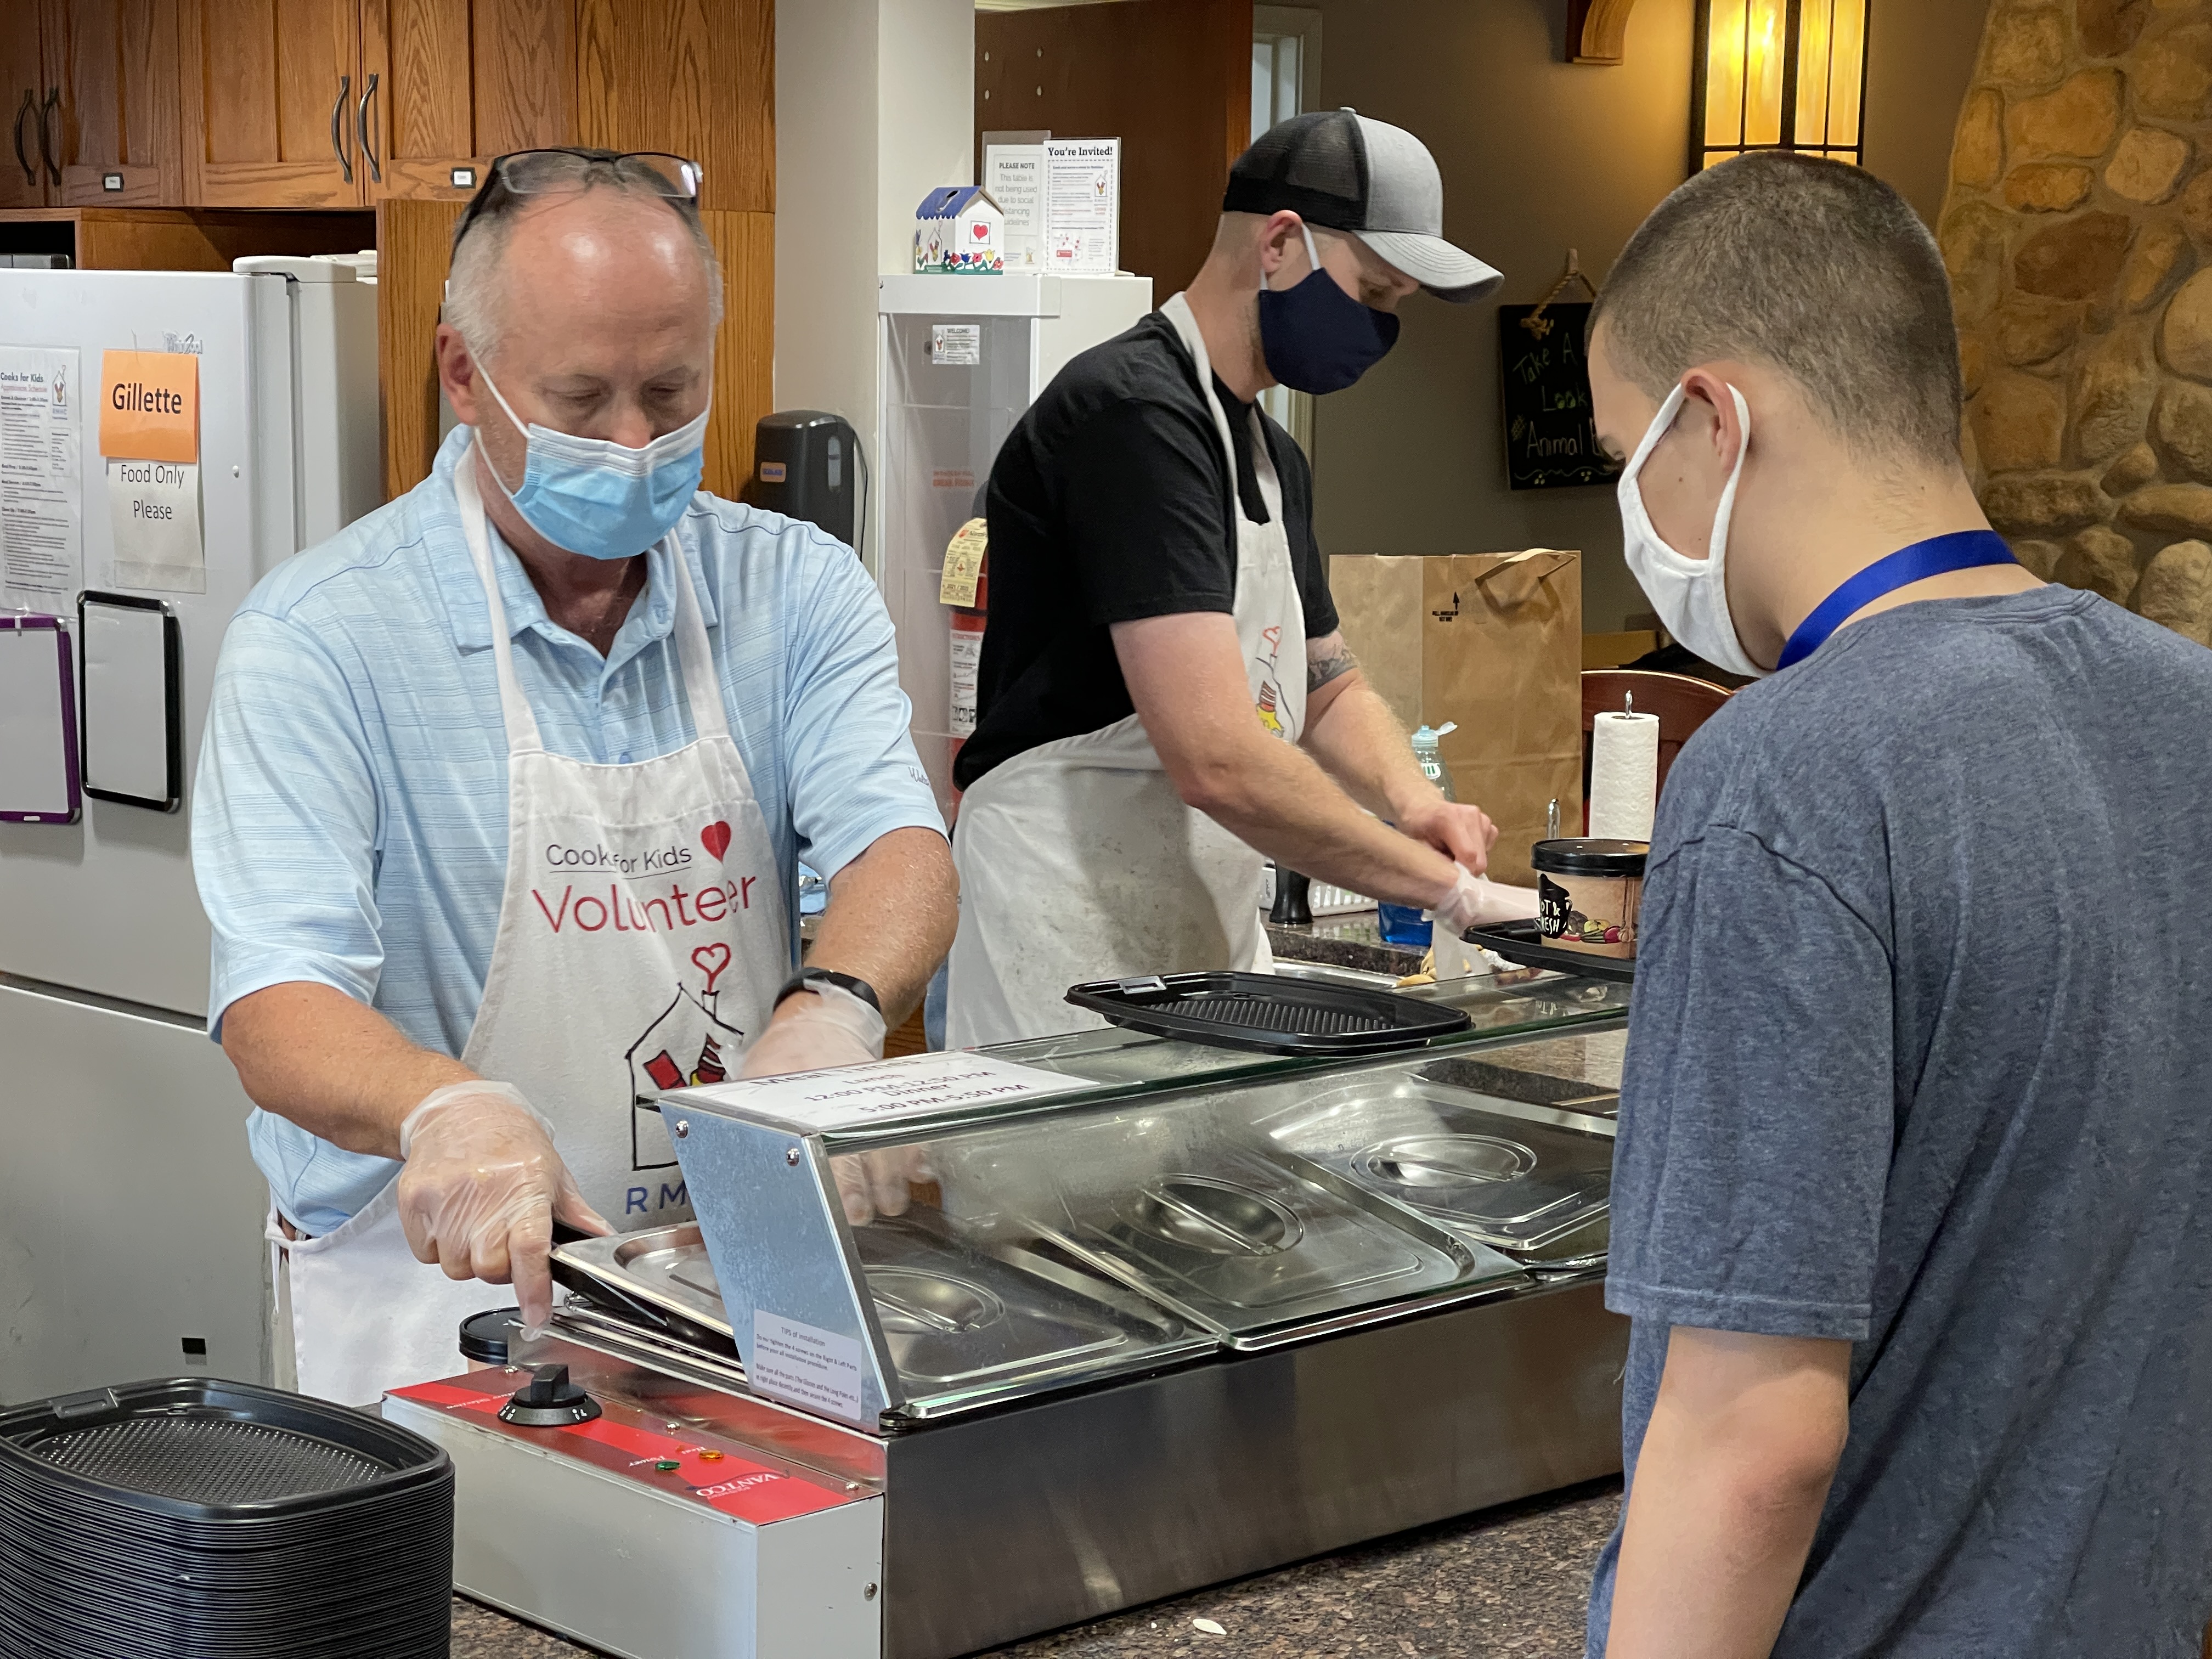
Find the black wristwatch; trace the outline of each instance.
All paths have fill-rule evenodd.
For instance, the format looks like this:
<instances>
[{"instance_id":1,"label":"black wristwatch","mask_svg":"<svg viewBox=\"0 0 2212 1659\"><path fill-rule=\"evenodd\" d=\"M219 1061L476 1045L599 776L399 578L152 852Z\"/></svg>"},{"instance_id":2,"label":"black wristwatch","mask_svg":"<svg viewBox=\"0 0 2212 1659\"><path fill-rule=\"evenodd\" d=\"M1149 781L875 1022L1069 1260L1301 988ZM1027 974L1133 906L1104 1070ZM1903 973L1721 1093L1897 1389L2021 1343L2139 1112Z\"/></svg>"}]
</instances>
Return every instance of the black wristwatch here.
<instances>
[{"instance_id":1,"label":"black wristwatch","mask_svg":"<svg viewBox=\"0 0 2212 1659\"><path fill-rule=\"evenodd\" d=\"M772 1011L788 997L819 983L834 985L860 999L881 1015L882 1010L878 995L872 986L859 977L824 968L810 966L803 968L781 987L771 1006Z\"/></svg>"}]
</instances>

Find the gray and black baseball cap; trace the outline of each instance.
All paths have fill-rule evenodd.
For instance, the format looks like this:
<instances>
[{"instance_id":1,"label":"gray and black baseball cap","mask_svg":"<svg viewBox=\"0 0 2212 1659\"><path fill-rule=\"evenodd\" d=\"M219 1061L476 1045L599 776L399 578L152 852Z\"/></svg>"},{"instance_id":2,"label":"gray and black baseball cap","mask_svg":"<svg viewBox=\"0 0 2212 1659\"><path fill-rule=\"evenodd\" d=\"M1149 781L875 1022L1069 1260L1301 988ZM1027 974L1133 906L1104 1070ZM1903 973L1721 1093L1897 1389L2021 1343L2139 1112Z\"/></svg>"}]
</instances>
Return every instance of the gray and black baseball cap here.
<instances>
[{"instance_id":1,"label":"gray and black baseball cap","mask_svg":"<svg viewBox=\"0 0 2212 1659\"><path fill-rule=\"evenodd\" d=\"M1410 132L1345 109L1294 116L1265 132L1231 167L1222 210L1266 215L1288 209L1309 223L1356 235L1389 264L1444 300L1464 304L1485 296L1502 283L1501 274L1442 236L1443 191L1440 173L1427 148Z\"/></svg>"}]
</instances>

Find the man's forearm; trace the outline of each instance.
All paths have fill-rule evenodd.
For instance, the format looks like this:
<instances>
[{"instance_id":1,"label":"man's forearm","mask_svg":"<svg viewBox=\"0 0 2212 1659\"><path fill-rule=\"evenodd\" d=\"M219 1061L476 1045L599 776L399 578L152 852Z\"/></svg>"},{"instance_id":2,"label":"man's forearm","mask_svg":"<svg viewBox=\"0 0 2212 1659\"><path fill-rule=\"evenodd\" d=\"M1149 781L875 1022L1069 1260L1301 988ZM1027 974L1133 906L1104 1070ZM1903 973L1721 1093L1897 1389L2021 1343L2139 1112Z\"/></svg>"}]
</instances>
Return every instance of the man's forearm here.
<instances>
[{"instance_id":1,"label":"man's forearm","mask_svg":"<svg viewBox=\"0 0 2212 1659\"><path fill-rule=\"evenodd\" d=\"M1145 729L1182 800L1287 868L1384 900L1429 908L1450 893L1460 874L1452 857L1368 817L1306 751L1270 735L1257 719L1233 619L1221 613L1181 613L1112 624L1116 656ZM1348 654L1330 655L1326 678L1310 672L1309 719L1323 721L1351 677ZM1340 651L1340 640L1309 643L1309 670L1314 670L1320 646Z\"/></svg>"},{"instance_id":2,"label":"man's forearm","mask_svg":"<svg viewBox=\"0 0 2212 1659\"><path fill-rule=\"evenodd\" d=\"M1365 814L1308 754L1255 728L1249 739L1231 749L1225 763L1207 765L1182 787L1185 800L1286 868L1389 902L1428 907L1449 892L1458 873L1450 858Z\"/></svg>"},{"instance_id":3,"label":"man's forearm","mask_svg":"<svg viewBox=\"0 0 2212 1659\"><path fill-rule=\"evenodd\" d=\"M398 1158L399 1127L414 1106L439 1087L475 1077L461 1062L411 1043L380 1013L331 987L299 981L266 988L232 1003L222 1017L222 1047L236 1067L246 1091L256 1104L349 1152Z\"/></svg>"},{"instance_id":4,"label":"man's forearm","mask_svg":"<svg viewBox=\"0 0 2212 1659\"><path fill-rule=\"evenodd\" d=\"M1606 1659L1766 1659L1795 1595L1848 1428L1848 1344L1752 1337L1675 1328L1660 1391L1637 1462L1613 1592Z\"/></svg>"},{"instance_id":5,"label":"man's forearm","mask_svg":"<svg viewBox=\"0 0 2212 1659\"><path fill-rule=\"evenodd\" d=\"M1436 799L1437 793L1413 757L1407 735L1385 702L1356 667L1330 685L1331 696L1310 719L1302 744L1358 805L1392 820L1403 816L1415 802Z\"/></svg>"},{"instance_id":6,"label":"man's forearm","mask_svg":"<svg viewBox=\"0 0 2212 1659\"><path fill-rule=\"evenodd\" d=\"M908 1016L951 946L957 921L957 880L945 838L932 830L915 828L892 831L880 837L837 873L808 957L808 963L856 975L877 990L887 1025L896 1026Z\"/></svg>"}]
</instances>

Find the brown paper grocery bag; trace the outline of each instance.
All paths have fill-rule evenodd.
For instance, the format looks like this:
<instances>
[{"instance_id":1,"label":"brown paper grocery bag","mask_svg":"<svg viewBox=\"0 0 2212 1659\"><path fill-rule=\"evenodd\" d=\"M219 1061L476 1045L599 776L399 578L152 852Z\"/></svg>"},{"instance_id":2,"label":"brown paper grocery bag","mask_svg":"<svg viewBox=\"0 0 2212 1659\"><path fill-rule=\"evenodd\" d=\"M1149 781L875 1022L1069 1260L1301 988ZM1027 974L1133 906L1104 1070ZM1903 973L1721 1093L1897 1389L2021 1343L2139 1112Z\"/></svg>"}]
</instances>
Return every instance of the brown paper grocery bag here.
<instances>
[{"instance_id":1,"label":"brown paper grocery bag","mask_svg":"<svg viewBox=\"0 0 2212 1659\"><path fill-rule=\"evenodd\" d=\"M1439 746L1461 801L1479 804L1500 827L1490 872L1500 880L1533 884L1528 849L1546 833L1547 805L1556 797L1566 834L1579 833L1583 757L1580 681L1583 632L1579 553L1534 548L1518 552L1420 556L1340 555L1331 559L1331 583L1344 636L1367 678L1407 727L1457 722Z\"/></svg>"}]
</instances>

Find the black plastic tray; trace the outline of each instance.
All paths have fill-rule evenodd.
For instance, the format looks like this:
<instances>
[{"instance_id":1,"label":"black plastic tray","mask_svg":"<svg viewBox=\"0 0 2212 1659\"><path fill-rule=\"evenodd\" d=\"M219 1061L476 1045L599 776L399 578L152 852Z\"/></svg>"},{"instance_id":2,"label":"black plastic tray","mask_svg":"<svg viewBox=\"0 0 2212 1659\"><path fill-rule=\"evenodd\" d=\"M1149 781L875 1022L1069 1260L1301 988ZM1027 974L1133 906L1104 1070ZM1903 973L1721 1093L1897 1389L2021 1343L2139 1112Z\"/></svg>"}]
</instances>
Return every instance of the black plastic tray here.
<instances>
[{"instance_id":1,"label":"black plastic tray","mask_svg":"<svg viewBox=\"0 0 2212 1659\"><path fill-rule=\"evenodd\" d=\"M1541 968L1583 977L1632 984L1635 976L1635 959L1601 957L1545 944L1534 921L1518 921L1473 929L1465 935L1466 941L1479 945L1509 961L1523 966Z\"/></svg>"},{"instance_id":2,"label":"black plastic tray","mask_svg":"<svg viewBox=\"0 0 2212 1659\"><path fill-rule=\"evenodd\" d=\"M1124 1028L1220 1047L1289 1054L1357 1055L1413 1048L1468 1028L1470 1018L1462 1011L1387 992L1242 971L1205 971L1087 982L1069 988L1065 999Z\"/></svg>"},{"instance_id":3,"label":"black plastic tray","mask_svg":"<svg viewBox=\"0 0 2212 1659\"><path fill-rule=\"evenodd\" d=\"M191 1377L154 1380L0 1410L0 1656L64 1654L86 1659L443 1659L450 1649L454 1474L447 1455L433 1443L371 1414L251 1385ZM72 1437L88 1433L112 1441L96 1456Z\"/></svg>"}]
</instances>

